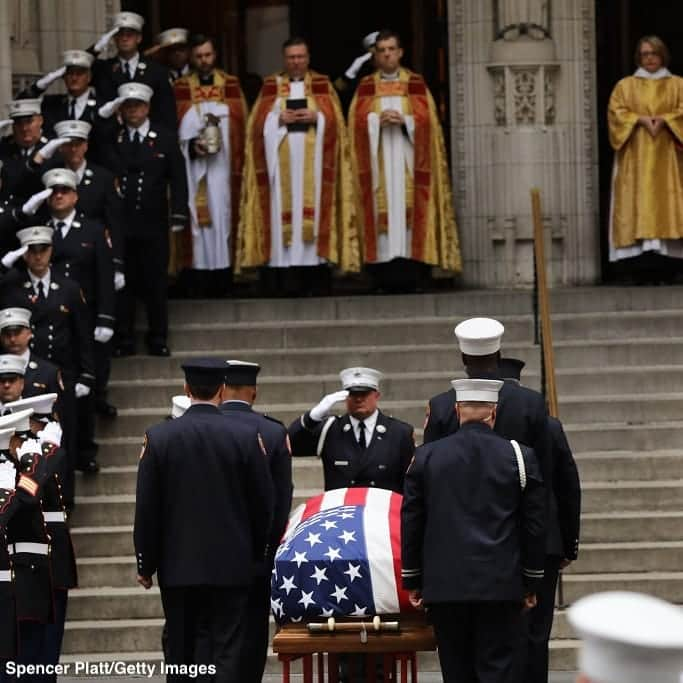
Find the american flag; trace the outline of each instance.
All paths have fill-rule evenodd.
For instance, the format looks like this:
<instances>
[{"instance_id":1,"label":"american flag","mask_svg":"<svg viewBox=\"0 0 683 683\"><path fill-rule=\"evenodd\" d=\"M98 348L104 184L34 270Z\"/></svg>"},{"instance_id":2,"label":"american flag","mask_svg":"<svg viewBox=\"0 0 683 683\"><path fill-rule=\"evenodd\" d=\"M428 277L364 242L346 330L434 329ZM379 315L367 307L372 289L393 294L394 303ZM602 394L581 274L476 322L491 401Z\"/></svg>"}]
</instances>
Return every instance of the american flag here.
<instances>
[{"instance_id":1,"label":"american flag","mask_svg":"<svg viewBox=\"0 0 683 683\"><path fill-rule=\"evenodd\" d=\"M271 584L271 608L278 623L305 621L333 616L372 616L376 614L392 614L411 610L406 592L401 589L400 540L400 512L402 496L391 491L373 488L346 488L329 491L310 499L294 511L276 555Z\"/></svg>"}]
</instances>

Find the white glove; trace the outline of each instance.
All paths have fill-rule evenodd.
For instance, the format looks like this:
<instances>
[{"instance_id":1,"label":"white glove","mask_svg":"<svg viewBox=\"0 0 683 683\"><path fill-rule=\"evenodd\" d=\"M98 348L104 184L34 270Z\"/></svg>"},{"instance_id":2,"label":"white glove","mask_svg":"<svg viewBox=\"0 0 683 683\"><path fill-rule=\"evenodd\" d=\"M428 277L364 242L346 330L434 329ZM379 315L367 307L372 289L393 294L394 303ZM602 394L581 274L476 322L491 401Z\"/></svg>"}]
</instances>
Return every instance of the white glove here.
<instances>
[{"instance_id":1,"label":"white glove","mask_svg":"<svg viewBox=\"0 0 683 683\"><path fill-rule=\"evenodd\" d=\"M53 188L48 188L33 195L25 202L21 208L22 212L27 215L34 215L43 203L53 192Z\"/></svg>"},{"instance_id":2,"label":"white glove","mask_svg":"<svg viewBox=\"0 0 683 683\"><path fill-rule=\"evenodd\" d=\"M4 120L0 121L0 137L4 137L12 133L14 121L11 119L7 119L9 120Z\"/></svg>"},{"instance_id":3,"label":"white glove","mask_svg":"<svg viewBox=\"0 0 683 683\"><path fill-rule=\"evenodd\" d=\"M311 419L315 421L320 421L326 417L331 409L335 404L344 400L348 397L349 393L347 390L342 390L331 394L326 395L315 407L310 410L309 414Z\"/></svg>"},{"instance_id":4,"label":"white glove","mask_svg":"<svg viewBox=\"0 0 683 683\"><path fill-rule=\"evenodd\" d=\"M119 27L116 27L100 36L93 48L94 52L98 54L107 47L108 44L115 34L119 31Z\"/></svg>"},{"instance_id":5,"label":"white glove","mask_svg":"<svg viewBox=\"0 0 683 683\"><path fill-rule=\"evenodd\" d=\"M372 57L372 53L366 52L365 54L355 59L345 73L345 76L351 80L355 79L363 65Z\"/></svg>"},{"instance_id":6,"label":"white glove","mask_svg":"<svg viewBox=\"0 0 683 683\"><path fill-rule=\"evenodd\" d=\"M87 386L81 383L75 383L74 391L76 398L80 398L85 397L89 395L91 391L90 387Z\"/></svg>"},{"instance_id":7,"label":"white glove","mask_svg":"<svg viewBox=\"0 0 683 683\"><path fill-rule=\"evenodd\" d=\"M106 103L99 108L98 113L101 118L108 119L115 113L126 98L122 97L118 97Z\"/></svg>"},{"instance_id":8,"label":"white glove","mask_svg":"<svg viewBox=\"0 0 683 683\"><path fill-rule=\"evenodd\" d=\"M16 457L17 461L21 462L22 456L27 455L34 454L38 454L42 453L41 445L38 439L32 438L24 441L21 446L17 449L16 453Z\"/></svg>"},{"instance_id":9,"label":"white glove","mask_svg":"<svg viewBox=\"0 0 683 683\"><path fill-rule=\"evenodd\" d=\"M28 250L28 246L23 246L15 250L10 251L5 254L0 261L4 267L8 269L12 267L16 261L24 255Z\"/></svg>"},{"instance_id":10,"label":"white glove","mask_svg":"<svg viewBox=\"0 0 683 683\"><path fill-rule=\"evenodd\" d=\"M94 330L94 338L96 342L103 343L107 343L112 337L114 333L113 329L109 327L100 326L96 326Z\"/></svg>"},{"instance_id":11,"label":"white glove","mask_svg":"<svg viewBox=\"0 0 683 683\"><path fill-rule=\"evenodd\" d=\"M0 489L14 490L16 486L16 469L14 463L10 461L7 461L0 463Z\"/></svg>"},{"instance_id":12,"label":"white glove","mask_svg":"<svg viewBox=\"0 0 683 683\"><path fill-rule=\"evenodd\" d=\"M61 145L70 142L70 138L63 138L59 137L49 141L37 152L37 156L39 156L43 159L50 159Z\"/></svg>"},{"instance_id":13,"label":"white glove","mask_svg":"<svg viewBox=\"0 0 683 683\"><path fill-rule=\"evenodd\" d=\"M170 226L172 227L170 228L172 233L178 233L183 231L185 226L180 224L175 224Z\"/></svg>"},{"instance_id":14,"label":"white glove","mask_svg":"<svg viewBox=\"0 0 683 683\"><path fill-rule=\"evenodd\" d=\"M62 429L60 423L53 421L49 421L41 431L36 435L42 445L49 444L57 446L61 446L62 434Z\"/></svg>"},{"instance_id":15,"label":"white glove","mask_svg":"<svg viewBox=\"0 0 683 683\"><path fill-rule=\"evenodd\" d=\"M115 291L119 291L125 287L126 283L125 276L123 272L117 271L114 274L114 285Z\"/></svg>"},{"instance_id":16,"label":"white glove","mask_svg":"<svg viewBox=\"0 0 683 683\"><path fill-rule=\"evenodd\" d=\"M44 91L55 81L62 77L66 71L66 66L63 66L55 70L46 74L36 81L37 88Z\"/></svg>"}]
</instances>

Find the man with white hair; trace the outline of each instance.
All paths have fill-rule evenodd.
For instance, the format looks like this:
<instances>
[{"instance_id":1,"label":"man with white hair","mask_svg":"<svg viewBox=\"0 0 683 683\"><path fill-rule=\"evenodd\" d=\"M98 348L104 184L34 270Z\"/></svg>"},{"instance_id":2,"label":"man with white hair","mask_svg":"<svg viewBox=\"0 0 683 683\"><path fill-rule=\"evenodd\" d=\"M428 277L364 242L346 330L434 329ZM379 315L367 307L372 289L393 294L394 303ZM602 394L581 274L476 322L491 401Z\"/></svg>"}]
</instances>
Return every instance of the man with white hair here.
<instances>
[{"instance_id":1,"label":"man with white hair","mask_svg":"<svg viewBox=\"0 0 683 683\"><path fill-rule=\"evenodd\" d=\"M455 434L418 448L406 476L401 516L402 578L414 608L427 607L435 630L444 682L479 681L483 683L509 683L522 680L518 650L524 634L523 612L536 606L536 591L542 582L545 553L545 493L538 464L532 450L493 432L502 380L460 379L452 382L457 396L454 408L461 426Z\"/></svg>"}]
</instances>

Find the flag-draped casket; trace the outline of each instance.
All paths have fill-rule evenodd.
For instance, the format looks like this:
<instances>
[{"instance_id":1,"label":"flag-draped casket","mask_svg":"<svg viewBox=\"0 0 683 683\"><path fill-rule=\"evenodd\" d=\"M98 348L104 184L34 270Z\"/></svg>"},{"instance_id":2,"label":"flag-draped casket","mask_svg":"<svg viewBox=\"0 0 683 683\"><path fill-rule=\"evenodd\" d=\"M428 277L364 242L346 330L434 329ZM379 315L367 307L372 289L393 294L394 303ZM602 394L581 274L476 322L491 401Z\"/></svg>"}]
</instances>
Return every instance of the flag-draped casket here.
<instances>
[{"instance_id":1,"label":"flag-draped casket","mask_svg":"<svg viewBox=\"0 0 683 683\"><path fill-rule=\"evenodd\" d=\"M400 512L402 496L392 491L372 488L345 488L330 491L310 499L295 510L291 516L286 532L276 554L271 583L271 605L274 616L279 623L305 621L327 617L382 615L410 611L407 593L401 587L400 542Z\"/></svg>"}]
</instances>

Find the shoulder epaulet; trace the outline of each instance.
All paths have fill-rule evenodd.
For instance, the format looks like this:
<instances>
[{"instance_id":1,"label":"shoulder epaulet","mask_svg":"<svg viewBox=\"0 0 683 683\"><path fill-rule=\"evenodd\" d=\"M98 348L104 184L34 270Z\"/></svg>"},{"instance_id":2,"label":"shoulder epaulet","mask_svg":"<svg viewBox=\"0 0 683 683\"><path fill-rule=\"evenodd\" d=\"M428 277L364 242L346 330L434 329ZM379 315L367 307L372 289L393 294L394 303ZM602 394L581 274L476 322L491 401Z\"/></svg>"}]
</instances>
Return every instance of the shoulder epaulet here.
<instances>
[{"instance_id":1,"label":"shoulder epaulet","mask_svg":"<svg viewBox=\"0 0 683 683\"><path fill-rule=\"evenodd\" d=\"M263 413L261 415L265 418L281 426L286 428L283 422L276 418L267 414Z\"/></svg>"}]
</instances>

